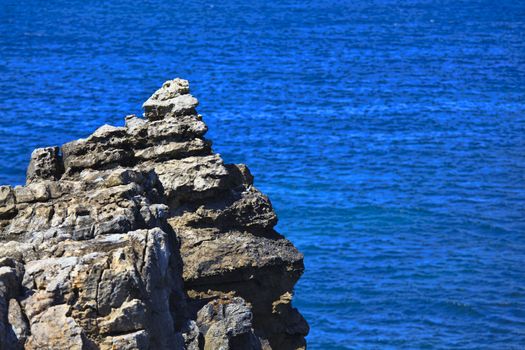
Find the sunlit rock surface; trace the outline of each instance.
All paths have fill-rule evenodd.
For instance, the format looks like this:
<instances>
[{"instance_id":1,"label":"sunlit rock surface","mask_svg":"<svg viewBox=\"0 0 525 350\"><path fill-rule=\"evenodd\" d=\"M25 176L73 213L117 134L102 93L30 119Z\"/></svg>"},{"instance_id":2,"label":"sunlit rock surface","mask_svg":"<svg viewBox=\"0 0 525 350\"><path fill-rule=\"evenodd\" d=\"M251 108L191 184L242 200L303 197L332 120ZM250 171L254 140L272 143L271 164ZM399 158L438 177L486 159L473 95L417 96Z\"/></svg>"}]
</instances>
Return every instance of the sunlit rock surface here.
<instances>
[{"instance_id":1,"label":"sunlit rock surface","mask_svg":"<svg viewBox=\"0 0 525 350\"><path fill-rule=\"evenodd\" d=\"M225 164L219 155L212 152L210 142L203 137L208 129L195 109L198 102L190 93L187 80L177 79L167 82L144 103L145 117L127 116L125 127L102 126L89 137L58 146L34 150L29 164L25 186L0 186L0 349L304 349L309 325L291 304L293 288L303 271L303 257L292 244L273 229L278 221L269 199L253 186L253 177L245 165Z\"/></svg>"}]
</instances>

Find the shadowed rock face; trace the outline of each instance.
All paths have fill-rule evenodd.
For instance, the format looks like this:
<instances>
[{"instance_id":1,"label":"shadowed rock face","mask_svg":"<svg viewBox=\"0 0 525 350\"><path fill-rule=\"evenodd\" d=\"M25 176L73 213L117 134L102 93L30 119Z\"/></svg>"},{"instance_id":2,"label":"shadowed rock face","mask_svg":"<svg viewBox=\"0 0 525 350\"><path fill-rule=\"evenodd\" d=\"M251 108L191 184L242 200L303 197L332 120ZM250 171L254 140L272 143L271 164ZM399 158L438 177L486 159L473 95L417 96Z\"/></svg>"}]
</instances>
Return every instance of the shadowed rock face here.
<instances>
[{"instance_id":1,"label":"shadowed rock face","mask_svg":"<svg viewBox=\"0 0 525 350\"><path fill-rule=\"evenodd\" d=\"M303 257L292 244L273 229L277 220L269 199L253 186L253 178L246 166L225 164L219 155L212 153L210 142L204 138L207 128L195 109L198 103L189 93L189 84L186 80L176 79L167 82L144 103L145 117L127 116L125 127L102 126L90 136L64 145L34 150L29 164L26 186L0 186L0 349L210 349L304 349L308 325L298 311L291 306L293 288L303 271Z\"/></svg>"}]
</instances>

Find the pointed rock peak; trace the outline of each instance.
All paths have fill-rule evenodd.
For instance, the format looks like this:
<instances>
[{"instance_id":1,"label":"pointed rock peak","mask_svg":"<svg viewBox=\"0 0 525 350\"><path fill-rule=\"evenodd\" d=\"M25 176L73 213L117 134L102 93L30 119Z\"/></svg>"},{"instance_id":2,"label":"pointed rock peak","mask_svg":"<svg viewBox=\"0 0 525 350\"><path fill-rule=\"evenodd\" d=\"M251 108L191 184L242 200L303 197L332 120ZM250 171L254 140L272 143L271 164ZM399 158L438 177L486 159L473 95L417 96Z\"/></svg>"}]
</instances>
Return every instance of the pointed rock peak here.
<instances>
[{"instance_id":1,"label":"pointed rock peak","mask_svg":"<svg viewBox=\"0 0 525 350\"><path fill-rule=\"evenodd\" d=\"M190 90L188 81L180 78L175 78L175 79L167 81L163 84L161 88L156 91L151 97L150 99L159 101L163 101L171 99L184 94L189 94Z\"/></svg>"},{"instance_id":2,"label":"pointed rock peak","mask_svg":"<svg viewBox=\"0 0 525 350\"><path fill-rule=\"evenodd\" d=\"M189 94L189 82L186 80L177 78L166 82L165 82L162 87L155 92L143 105L145 111L144 116L150 120L159 120L169 116L176 117L193 114L196 114L195 108L198 104L198 100Z\"/></svg>"}]
</instances>

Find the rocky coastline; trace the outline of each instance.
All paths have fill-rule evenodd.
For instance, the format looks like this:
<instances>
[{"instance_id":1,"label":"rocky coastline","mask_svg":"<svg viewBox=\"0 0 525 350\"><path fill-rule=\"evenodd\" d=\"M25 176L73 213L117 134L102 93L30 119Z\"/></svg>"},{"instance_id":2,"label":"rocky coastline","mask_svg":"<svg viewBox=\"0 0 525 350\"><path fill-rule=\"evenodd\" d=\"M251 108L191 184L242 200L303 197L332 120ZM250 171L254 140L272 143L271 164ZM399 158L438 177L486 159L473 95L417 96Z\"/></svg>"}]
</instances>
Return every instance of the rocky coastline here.
<instances>
[{"instance_id":1,"label":"rocky coastline","mask_svg":"<svg viewBox=\"0 0 525 350\"><path fill-rule=\"evenodd\" d=\"M247 167L241 164L225 164L219 155L212 152L211 142L204 137L207 127L196 110L198 102L191 94L187 80L175 79L167 82L144 103L144 117L127 116L124 127L102 126L88 137L56 147L39 148L32 153L25 186L0 186L0 349L83 349L206 349L272 349L276 350L305 349L308 324L292 305L293 287L304 271L303 256L291 243L274 230L277 218L267 197L253 186L253 177Z\"/></svg>"}]
</instances>

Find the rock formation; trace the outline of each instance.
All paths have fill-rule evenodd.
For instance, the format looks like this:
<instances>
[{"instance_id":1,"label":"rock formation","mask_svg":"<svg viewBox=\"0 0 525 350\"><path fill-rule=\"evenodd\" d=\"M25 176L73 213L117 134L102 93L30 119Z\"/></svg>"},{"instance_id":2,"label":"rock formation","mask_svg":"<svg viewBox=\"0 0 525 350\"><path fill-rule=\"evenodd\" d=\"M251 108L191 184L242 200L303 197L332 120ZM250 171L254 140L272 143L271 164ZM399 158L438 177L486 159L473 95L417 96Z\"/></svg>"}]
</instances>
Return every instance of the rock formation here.
<instances>
[{"instance_id":1,"label":"rock formation","mask_svg":"<svg viewBox=\"0 0 525 350\"><path fill-rule=\"evenodd\" d=\"M189 84L186 80L177 79L167 82L144 103L144 119L133 115L126 117L125 127L102 126L88 137L61 146L38 149L33 152L28 168L26 186L0 186L0 349L56 350L115 349L304 349L308 325L291 303L293 288L303 271L303 257L292 244L274 230L277 220L269 199L253 186L253 177L245 165L224 164L220 156L211 152L211 143L203 137L208 129L196 111L197 100L189 94Z\"/></svg>"}]
</instances>

